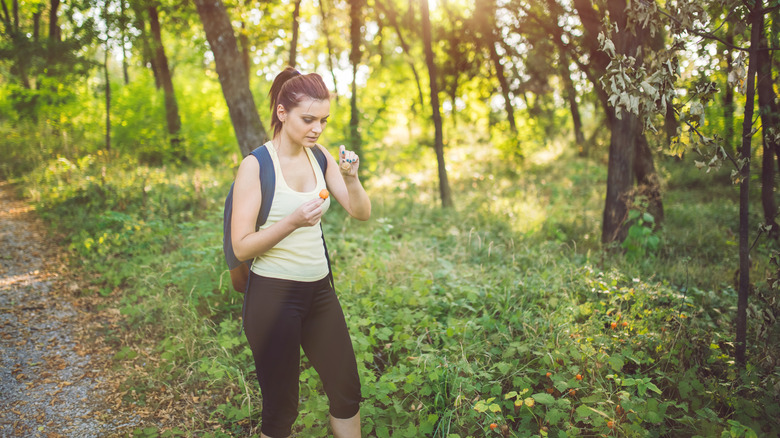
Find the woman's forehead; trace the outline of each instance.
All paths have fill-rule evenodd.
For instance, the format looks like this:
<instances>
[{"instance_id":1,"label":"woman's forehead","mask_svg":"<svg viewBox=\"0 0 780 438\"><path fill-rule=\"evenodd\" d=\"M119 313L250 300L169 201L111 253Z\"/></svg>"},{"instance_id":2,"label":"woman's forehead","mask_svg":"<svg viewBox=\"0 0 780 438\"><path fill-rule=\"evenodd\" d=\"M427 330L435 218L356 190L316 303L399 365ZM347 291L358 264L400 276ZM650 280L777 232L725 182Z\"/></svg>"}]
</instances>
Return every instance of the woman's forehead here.
<instances>
[{"instance_id":1,"label":"woman's forehead","mask_svg":"<svg viewBox=\"0 0 780 438\"><path fill-rule=\"evenodd\" d=\"M325 117L329 115L330 108L330 104L329 100L311 99L313 98L307 97L300 101L299 105L293 111L298 111L302 113L311 115L319 117Z\"/></svg>"}]
</instances>

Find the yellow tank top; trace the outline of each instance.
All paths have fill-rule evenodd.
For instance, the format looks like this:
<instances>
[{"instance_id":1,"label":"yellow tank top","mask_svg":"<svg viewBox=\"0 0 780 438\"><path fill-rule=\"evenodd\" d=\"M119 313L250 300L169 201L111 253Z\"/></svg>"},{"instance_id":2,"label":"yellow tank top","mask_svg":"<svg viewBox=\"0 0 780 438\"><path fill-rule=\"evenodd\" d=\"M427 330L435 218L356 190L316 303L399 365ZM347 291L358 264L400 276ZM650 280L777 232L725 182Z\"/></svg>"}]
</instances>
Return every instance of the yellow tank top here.
<instances>
[{"instance_id":1,"label":"yellow tank top","mask_svg":"<svg viewBox=\"0 0 780 438\"><path fill-rule=\"evenodd\" d=\"M315 226L298 228L268 251L254 259L251 270L260 276L299 281L317 281L327 276L329 272L319 221ZM273 146L269 141L266 145L273 161L276 181L274 197L267 221L259 229L265 229L288 216L304 203L316 198L321 190L326 188L324 175L312 152L307 147L306 152L316 178L316 188L307 192L299 192L290 188L285 181L280 166L280 161ZM328 210L330 203L330 196L323 205L324 212Z\"/></svg>"}]
</instances>

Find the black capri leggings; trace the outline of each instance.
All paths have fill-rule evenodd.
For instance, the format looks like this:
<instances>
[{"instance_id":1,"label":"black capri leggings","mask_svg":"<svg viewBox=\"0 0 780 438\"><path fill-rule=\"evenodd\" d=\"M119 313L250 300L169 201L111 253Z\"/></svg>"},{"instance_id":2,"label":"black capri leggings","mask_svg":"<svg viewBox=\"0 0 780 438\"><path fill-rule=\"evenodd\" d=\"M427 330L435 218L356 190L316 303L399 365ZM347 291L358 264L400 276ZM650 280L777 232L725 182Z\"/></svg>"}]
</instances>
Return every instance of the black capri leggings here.
<instances>
[{"instance_id":1,"label":"black capri leggings","mask_svg":"<svg viewBox=\"0 0 780 438\"><path fill-rule=\"evenodd\" d=\"M351 418L358 413L361 396L361 389L354 353L341 306L327 277L321 280L312 282L302 282L264 277L250 273L250 284L246 303L245 332L253 354L262 397L262 433L271 437L287 437L298 414L300 355L301 347L320 377L330 403L330 413L333 417L341 419Z\"/></svg>"}]
</instances>

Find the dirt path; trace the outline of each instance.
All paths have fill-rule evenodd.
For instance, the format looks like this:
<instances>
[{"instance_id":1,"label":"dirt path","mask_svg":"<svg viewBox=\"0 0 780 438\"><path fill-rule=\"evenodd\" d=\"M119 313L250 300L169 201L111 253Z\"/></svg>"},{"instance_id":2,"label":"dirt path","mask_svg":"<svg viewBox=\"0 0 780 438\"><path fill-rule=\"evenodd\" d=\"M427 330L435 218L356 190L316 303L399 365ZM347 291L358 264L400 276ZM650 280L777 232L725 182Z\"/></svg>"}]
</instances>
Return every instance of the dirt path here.
<instances>
[{"instance_id":1,"label":"dirt path","mask_svg":"<svg viewBox=\"0 0 780 438\"><path fill-rule=\"evenodd\" d=\"M101 342L94 328L108 325L118 312L110 309L96 311L95 298L77 298L80 287L76 278L69 276L56 247L46 235L45 229L28 204L16 199L8 183L0 182L0 437L99 437L127 435L140 423L138 416L122 403L110 371L112 351Z\"/></svg>"}]
</instances>

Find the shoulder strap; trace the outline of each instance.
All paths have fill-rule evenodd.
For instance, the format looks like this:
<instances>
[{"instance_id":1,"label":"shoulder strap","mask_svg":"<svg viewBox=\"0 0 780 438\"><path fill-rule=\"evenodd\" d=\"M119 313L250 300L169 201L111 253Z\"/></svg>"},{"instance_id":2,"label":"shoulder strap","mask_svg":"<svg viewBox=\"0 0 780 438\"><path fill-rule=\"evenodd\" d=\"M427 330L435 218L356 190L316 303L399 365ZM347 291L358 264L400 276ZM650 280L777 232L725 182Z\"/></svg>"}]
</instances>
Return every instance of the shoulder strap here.
<instances>
[{"instance_id":1,"label":"shoulder strap","mask_svg":"<svg viewBox=\"0 0 780 438\"><path fill-rule=\"evenodd\" d=\"M328 161L326 156L322 150L317 146L313 146L311 150L318 163L322 170L323 176L325 175L327 168ZM335 288L329 255L327 245L324 236L324 232L322 226L322 222L320 221L321 234L326 258L328 265L328 269L329 271L328 276L331 287Z\"/></svg>"},{"instance_id":2,"label":"shoulder strap","mask_svg":"<svg viewBox=\"0 0 780 438\"><path fill-rule=\"evenodd\" d=\"M261 205L257 221L256 228L262 226L267 220L271 207L275 191L275 171L273 161L265 144L250 152L259 161L259 177L261 185Z\"/></svg>"},{"instance_id":3,"label":"shoulder strap","mask_svg":"<svg viewBox=\"0 0 780 438\"><path fill-rule=\"evenodd\" d=\"M317 146L313 146L311 150L318 163L321 168L324 176L325 175L327 168L328 163L327 158L322 150Z\"/></svg>"}]
</instances>

